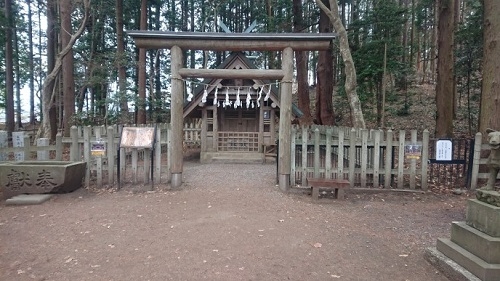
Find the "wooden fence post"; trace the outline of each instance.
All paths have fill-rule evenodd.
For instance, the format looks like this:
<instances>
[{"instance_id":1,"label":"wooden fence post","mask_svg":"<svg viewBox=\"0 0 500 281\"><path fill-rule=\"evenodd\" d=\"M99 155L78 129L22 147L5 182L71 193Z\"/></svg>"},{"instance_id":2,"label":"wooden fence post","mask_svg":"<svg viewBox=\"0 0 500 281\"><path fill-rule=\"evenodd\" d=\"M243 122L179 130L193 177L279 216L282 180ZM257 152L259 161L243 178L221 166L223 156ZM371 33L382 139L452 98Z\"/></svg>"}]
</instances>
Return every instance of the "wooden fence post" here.
<instances>
[{"instance_id":1,"label":"wooden fence post","mask_svg":"<svg viewBox=\"0 0 500 281\"><path fill-rule=\"evenodd\" d=\"M0 131L0 151L1 151L2 148L7 148L8 146L8 135L7 131ZM8 159L8 153L2 152L0 152L0 162L1 161L7 161Z\"/></svg>"},{"instance_id":2,"label":"wooden fence post","mask_svg":"<svg viewBox=\"0 0 500 281\"><path fill-rule=\"evenodd\" d=\"M319 170L320 162L320 135L319 130L317 127L314 131L314 155L313 166L314 176L315 178L319 178L320 174Z\"/></svg>"},{"instance_id":3,"label":"wooden fence post","mask_svg":"<svg viewBox=\"0 0 500 281\"><path fill-rule=\"evenodd\" d=\"M308 144L308 128L304 126L302 128L302 186L306 186L307 172L308 147L307 142Z\"/></svg>"},{"instance_id":4,"label":"wooden fence post","mask_svg":"<svg viewBox=\"0 0 500 281\"><path fill-rule=\"evenodd\" d=\"M362 129L361 132L361 176L361 186L362 188L366 188L367 184L367 172L368 152L368 130L366 129Z\"/></svg>"},{"instance_id":5,"label":"wooden fence post","mask_svg":"<svg viewBox=\"0 0 500 281\"><path fill-rule=\"evenodd\" d=\"M374 145L373 160L374 158L373 165L373 186L374 188L378 188L380 183L379 179L380 171L380 146L381 132L380 130L376 130L373 137L374 141Z\"/></svg>"},{"instance_id":6,"label":"wooden fence post","mask_svg":"<svg viewBox=\"0 0 500 281\"><path fill-rule=\"evenodd\" d=\"M71 145L70 148L70 161L77 161L81 160L80 147L78 140L78 129L76 126L72 126L70 130Z\"/></svg>"},{"instance_id":7,"label":"wooden fence post","mask_svg":"<svg viewBox=\"0 0 500 281\"><path fill-rule=\"evenodd\" d=\"M292 126L291 135L291 175L290 182L291 180L292 187L296 185L296 144L297 128L296 126ZM278 159L275 160L278 161ZM264 157L265 159L265 154Z\"/></svg>"},{"instance_id":8,"label":"wooden fence post","mask_svg":"<svg viewBox=\"0 0 500 281\"><path fill-rule=\"evenodd\" d=\"M96 178L97 176L96 183L98 188L101 188L102 186L103 173L102 172L103 167L102 164L102 156L100 155L98 156L91 156L94 158L92 159L96 161ZM102 127L100 126L96 126L94 129L95 136L95 140L97 141L101 141L101 131Z\"/></svg>"},{"instance_id":9,"label":"wooden fence post","mask_svg":"<svg viewBox=\"0 0 500 281\"><path fill-rule=\"evenodd\" d=\"M165 128L166 127L161 124L157 126L156 131L156 135L155 137L156 139L154 151L154 166L153 168L155 173L154 176L154 183L159 184L161 181L161 171L162 163L161 152L162 132Z\"/></svg>"},{"instance_id":10,"label":"wooden fence post","mask_svg":"<svg viewBox=\"0 0 500 281\"><path fill-rule=\"evenodd\" d=\"M325 164L325 178L327 179L331 179L332 177L332 161L331 157L332 153L332 136L333 132L332 128L328 128L326 129L325 140L326 147ZM338 174L337 177L338 179Z\"/></svg>"},{"instance_id":11,"label":"wooden fence post","mask_svg":"<svg viewBox=\"0 0 500 281\"><path fill-rule=\"evenodd\" d=\"M416 187L416 160L417 159L413 158L410 161L410 189L415 189ZM415 130L411 130L411 140L410 144L413 145L417 143L417 131Z\"/></svg>"},{"instance_id":12,"label":"wooden fence post","mask_svg":"<svg viewBox=\"0 0 500 281\"><path fill-rule=\"evenodd\" d=\"M63 137L61 133L58 133L56 136L56 144L55 149L56 147L56 153L55 160L57 161L61 161L62 159L64 146L63 145Z\"/></svg>"},{"instance_id":13,"label":"wooden fence post","mask_svg":"<svg viewBox=\"0 0 500 281\"><path fill-rule=\"evenodd\" d=\"M337 163L337 178L340 179L344 179L344 135L344 130L339 130L338 133L338 153L337 158L338 156Z\"/></svg>"},{"instance_id":14,"label":"wooden fence post","mask_svg":"<svg viewBox=\"0 0 500 281\"><path fill-rule=\"evenodd\" d=\"M37 150L37 160L44 161L50 160L49 159L49 151L47 150ZM37 139L37 147L45 147L49 146L50 142L51 141L47 138L41 138Z\"/></svg>"},{"instance_id":15,"label":"wooden fence post","mask_svg":"<svg viewBox=\"0 0 500 281\"><path fill-rule=\"evenodd\" d=\"M482 135L479 131L475 136L474 150L473 161L472 173L471 184L471 190L475 190L477 188L478 180L479 168L481 156L482 136Z\"/></svg>"},{"instance_id":16,"label":"wooden fence post","mask_svg":"<svg viewBox=\"0 0 500 281\"><path fill-rule=\"evenodd\" d=\"M398 157L398 161L397 184L397 188L400 189L404 187L404 156L405 136L405 132L406 131L402 130L399 133L399 140Z\"/></svg>"},{"instance_id":17,"label":"wooden fence post","mask_svg":"<svg viewBox=\"0 0 500 281\"><path fill-rule=\"evenodd\" d=\"M107 144L106 149L107 159L108 181L108 185L114 185L115 161L115 157L116 149L114 141L115 137L115 130L114 126L108 126L107 131Z\"/></svg>"},{"instance_id":18,"label":"wooden fence post","mask_svg":"<svg viewBox=\"0 0 500 281\"><path fill-rule=\"evenodd\" d=\"M172 175L171 171L172 159L172 142L171 140L172 132L170 124L168 124L167 127L167 133L166 137L167 143L167 171L166 169L168 181L170 181L171 183Z\"/></svg>"},{"instance_id":19,"label":"wooden fence post","mask_svg":"<svg viewBox=\"0 0 500 281\"><path fill-rule=\"evenodd\" d=\"M92 164L90 160L90 141L91 127L87 126L83 128L84 149L83 155L84 157L84 161L87 163L86 168L85 184L87 187L90 186L90 182L91 164Z\"/></svg>"},{"instance_id":20,"label":"wooden fence post","mask_svg":"<svg viewBox=\"0 0 500 281\"><path fill-rule=\"evenodd\" d=\"M422 190L426 191L428 188L428 170L429 150L429 132L426 128L423 133L422 146L421 168L421 182Z\"/></svg>"},{"instance_id":21,"label":"wooden fence post","mask_svg":"<svg viewBox=\"0 0 500 281\"><path fill-rule=\"evenodd\" d=\"M356 156L356 131L353 127L350 132L349 139L349 181L352 189L353 186L354 187L355 176Z\"/></svg>"},{"instance_id":22,"label":"wooden fence post","mask_svg":"<svg viewBox=\"0 0 500 281\"><path fill-rule=\"evenodd\" d=\"M385 165L384 178L384 188L391 188L392 170L393 149L393 133L392 129L387 131L386 145L385 158L385 162L384 167Z\"/></svg>"}]
</instances>

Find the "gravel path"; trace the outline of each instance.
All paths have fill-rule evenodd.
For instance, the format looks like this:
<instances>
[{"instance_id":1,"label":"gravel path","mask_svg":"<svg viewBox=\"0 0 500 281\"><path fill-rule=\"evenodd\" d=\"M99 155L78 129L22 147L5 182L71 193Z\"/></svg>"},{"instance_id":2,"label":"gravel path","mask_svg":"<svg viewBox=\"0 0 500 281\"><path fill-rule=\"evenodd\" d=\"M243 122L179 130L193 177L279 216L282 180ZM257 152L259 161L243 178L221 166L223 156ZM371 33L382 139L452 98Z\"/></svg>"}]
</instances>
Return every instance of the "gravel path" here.
<instances>
[{"instance_id":1,"label":"gravel path","mask_svg":"<svg viewBox=\"0 0 500 281\"><path fill-rule=\"evenodd\" d=\"M182 189L173 191L167 186L158 186L155 191L137 193L128 187L116 192L104 191L98 192L82 189L70 194L58 195L41 205L27 206L0 206L0 280L393 280L438 281L447 279L423 259L424 248L435 245L437 238L450 236L450 223L455 220L464 220L466 196L403 193L349 194L347 200L323 204L313 203L308 195L281 193L275 183L275 165L231 165L221 164L203 165L186 161L184 172L185 182Z\"/></svg>"}]
</instances>

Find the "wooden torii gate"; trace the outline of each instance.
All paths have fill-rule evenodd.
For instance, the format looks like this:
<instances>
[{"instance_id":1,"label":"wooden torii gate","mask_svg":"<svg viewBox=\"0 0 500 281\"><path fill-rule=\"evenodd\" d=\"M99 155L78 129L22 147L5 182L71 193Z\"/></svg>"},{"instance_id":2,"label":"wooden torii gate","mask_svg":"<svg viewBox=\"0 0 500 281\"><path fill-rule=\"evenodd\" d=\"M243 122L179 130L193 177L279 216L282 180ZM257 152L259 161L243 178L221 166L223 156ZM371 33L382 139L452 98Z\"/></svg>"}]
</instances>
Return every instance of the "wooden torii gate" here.
<instances>
[{"instance_id":1,"label":"wooden torii gate","mask_svg":"<svg viewBox=\"0 0 500 281\"><path fill-rule=\"evenodd\" d=\"M280 95L279 152L278 158L279 180L279 186L282 191L287 191L290 187L291 159L291 121L293 66L293 51L321 51L328 50L336 34L330 33L222 33L186 32L137 31L126 32L134 39L138 48L153 49L171 49L171 144L173 148L171 152L171 187L176 188L182 186L183 158L183 78L246 79L281 80ZM183 50L235 51L282 51L282 68L271 70L249 69L234 70L224 69L195 69L183 68Z\"/></svg>"}]
</instances>

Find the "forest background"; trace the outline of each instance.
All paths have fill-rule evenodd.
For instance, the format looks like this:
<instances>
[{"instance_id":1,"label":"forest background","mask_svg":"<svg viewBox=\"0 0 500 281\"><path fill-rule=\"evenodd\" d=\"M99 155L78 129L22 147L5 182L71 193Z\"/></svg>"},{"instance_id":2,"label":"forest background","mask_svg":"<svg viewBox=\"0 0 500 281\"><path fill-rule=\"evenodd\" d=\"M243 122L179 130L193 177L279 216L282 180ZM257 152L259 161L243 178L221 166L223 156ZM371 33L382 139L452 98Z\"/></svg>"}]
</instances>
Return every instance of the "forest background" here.
<instances>
[{"instance_id":1,"label":"forest background","mask_svg":"<svg viewBox=\"0 0 500 281\"><path fill-rule=\"evenodd\" d=\"M125 30L195 31L200 32L242 32L247 31L263 33L301 32L340 32L332 27L333 15L345 27L355 69L355 89L368 127L388 128L387 115L398 116L410 121L416 121L411 112L418 112L416 101L431 97L431 106L423 101L419 104L432 109L425 118L435 121L433 133L437 137L452 137L456 135L471 135L488 127L500 130L500 90L498 86L500 61L500 17L500 4L495 0L267 0L225 0L219 1L177 0L29 0L25 2L4 0L0 20L2 26L0 59L0 108L5 109L5 129L9 132L23 128L23 118L32 126L44 120L49 129L38 133L53 138L58 131L69 134L70 125L91 125L162 122L169 122L170 82L170 65L169 50L151 50L137 49ZM299 123L355 125L345 85L349 77L339 42L335 40L329 52L295 52L295 100L304 114ZM185 65L191 68L210 68L220 64L230 52L185 51ZM281 68L279 52L252 52L251 56L258 68ZM321 10L317 2L322 2L328 10ZM28 99L29 109L21 102ZM187 87L200 81L194 80Z\"/></svg>"}]
</instances>

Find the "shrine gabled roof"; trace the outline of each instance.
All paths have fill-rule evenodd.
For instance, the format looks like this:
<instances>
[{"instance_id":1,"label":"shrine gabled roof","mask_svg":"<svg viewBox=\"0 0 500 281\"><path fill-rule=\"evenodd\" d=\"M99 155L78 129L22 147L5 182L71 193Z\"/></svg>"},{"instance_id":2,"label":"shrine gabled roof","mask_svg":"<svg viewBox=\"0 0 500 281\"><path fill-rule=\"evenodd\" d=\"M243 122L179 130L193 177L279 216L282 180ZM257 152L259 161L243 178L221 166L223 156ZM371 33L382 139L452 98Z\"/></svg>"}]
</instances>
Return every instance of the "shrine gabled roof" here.
<instances>
[{"instance_id":1,"label":"shrine gabled roof","mask_svg":"<svg viewBox=\"0 0 500 281\"><path fill-rule=\"evenodd\" d=\"M184 117L188 116L198 105L202 98L205 87L205 85L213 85L216 81L222 79L210 78L205 78L198 87L196 87L193 93L193 97L191 101L186 103L184 107ZM239 60L247 69L258 69L254 63L242 52L232 52L216 69L226 69L232 65L235 60ZM277 103L277 106L280 107L279 92L277 86L271 85L271 94L270 98ZM296 104L292 104L292 114L297 117L301 117L303 114ZM257 84L271 84L271 81L253 80Z\"/></svg>"}]
</instances>

